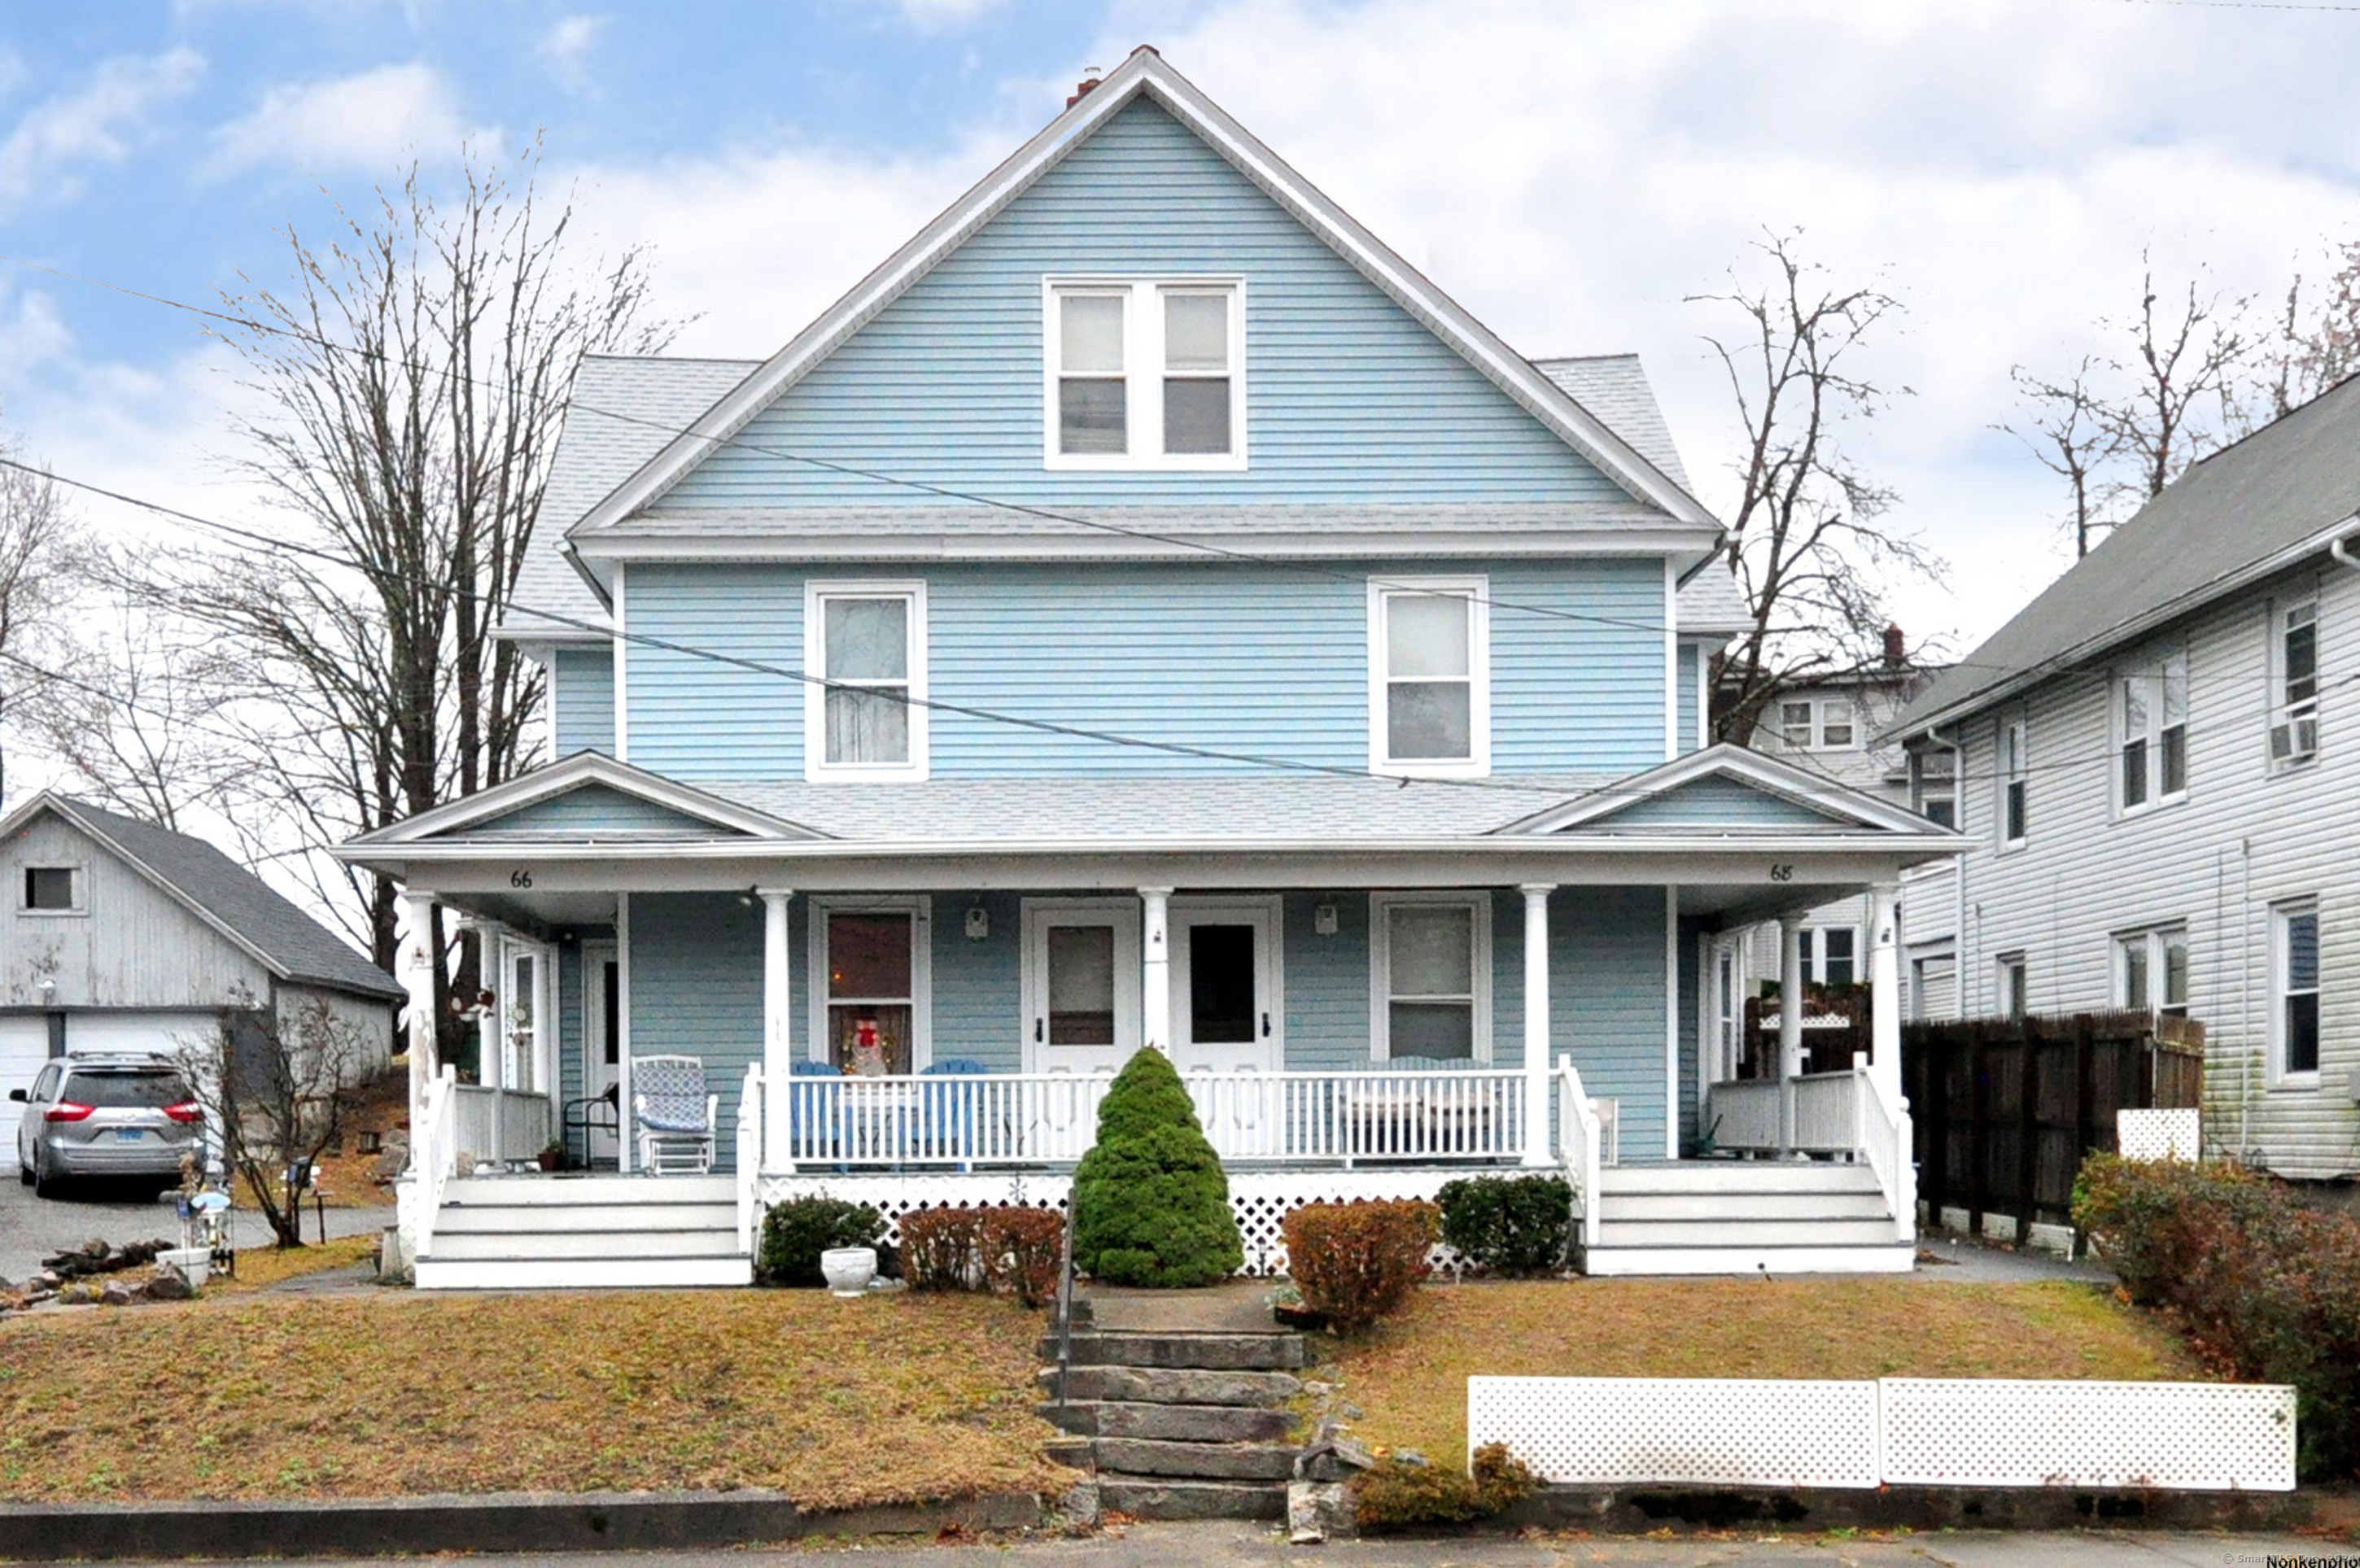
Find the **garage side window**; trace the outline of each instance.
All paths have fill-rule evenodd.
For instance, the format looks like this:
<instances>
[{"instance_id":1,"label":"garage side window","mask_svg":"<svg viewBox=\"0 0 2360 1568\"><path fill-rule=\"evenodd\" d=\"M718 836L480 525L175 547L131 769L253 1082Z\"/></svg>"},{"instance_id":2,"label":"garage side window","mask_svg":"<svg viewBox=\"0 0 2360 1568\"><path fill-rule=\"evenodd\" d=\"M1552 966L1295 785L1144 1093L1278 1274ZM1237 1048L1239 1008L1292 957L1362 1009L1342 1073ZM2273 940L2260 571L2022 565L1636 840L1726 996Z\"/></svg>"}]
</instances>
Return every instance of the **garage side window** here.
<instances>
[{"instance_id":1,"label":"garage side window","mask_svg":"<svg viewBox=\"0 0 2360 1568\"><path fill-rule=\"evenodd\" d=\"M79 909L79 878L73 866L27 866L24 871L21 908L29 911L69 912Z\"/></svg>"}]
</instances>

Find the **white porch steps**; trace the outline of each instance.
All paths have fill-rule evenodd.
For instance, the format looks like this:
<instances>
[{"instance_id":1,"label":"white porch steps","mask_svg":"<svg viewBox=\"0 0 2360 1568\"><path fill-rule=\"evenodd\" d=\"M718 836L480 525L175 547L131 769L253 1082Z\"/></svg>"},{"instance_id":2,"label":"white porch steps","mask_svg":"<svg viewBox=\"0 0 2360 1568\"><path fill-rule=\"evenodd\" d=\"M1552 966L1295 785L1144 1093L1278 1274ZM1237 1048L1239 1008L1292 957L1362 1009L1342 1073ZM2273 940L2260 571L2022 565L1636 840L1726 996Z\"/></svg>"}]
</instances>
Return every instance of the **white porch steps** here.
<instances>
[{"instance_id":1,"label":"white porch steps","mask_svg":"<svg viewBox=\"0 0 2360 1568\"><path fill-rule=\"evenodd\" d=\"M1593 1276L1909 1272L1915 1266L1916 1244L1898 1240L1893 1214L1869 1166L1814 1160L1770 1161L1706 1160L1603 1168L1600 1174L1599 1241L1585 1252L1584 1272Z\"/></svg>"},{"instance_id":2,"label":"white porch steps","mask_svg":"<svg viewBox=\"0 0 2360 1568\"><path fill-rule=\"evenodd\" d=\"M735 1182L730 1177L518 1176L453 1180L446 1185L429 1247L415 1262L416 1287L422 1290L739 1286L751 1283L751 1259L738 1243Z\"/></svg>"}]
</instances>

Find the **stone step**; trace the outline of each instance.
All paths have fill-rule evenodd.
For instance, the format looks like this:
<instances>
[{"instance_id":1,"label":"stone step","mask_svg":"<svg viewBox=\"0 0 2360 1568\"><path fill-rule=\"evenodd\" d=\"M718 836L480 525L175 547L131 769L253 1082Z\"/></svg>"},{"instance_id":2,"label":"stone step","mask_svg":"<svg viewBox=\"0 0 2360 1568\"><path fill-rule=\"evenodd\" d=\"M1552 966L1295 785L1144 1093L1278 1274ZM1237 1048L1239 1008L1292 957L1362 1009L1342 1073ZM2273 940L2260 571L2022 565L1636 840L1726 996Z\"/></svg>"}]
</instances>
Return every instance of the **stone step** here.
<instances>
[{"instance_id":1,"label":"stone step","mask_svg":"<svg viewBox=\"0 0 2360 1568\"><path fill-rule=\"evenodd\" d=\"M1076 1365L1068 1369L1065 1394L1068 1400L1117 1401L1162 1404L1269 1407L1282 1406L1301 1393L1302 1382L1290 1373L1275 1371L1235 1371ZM1055 1394L1057 1369L1052 1365L1040 1370L1036 1379L1045 1393Z\"/></svg>"},{"instance_id":2,"label":"stone step","mask_svg":"<svg viewBox=\"0 0 2360 1568\"><path fill-rule=\"evenodd\" d=\"M1106 1438L1158 1440L1185 1443L1284 1442L1290 1437L1297 1421L1292 1412L1283 1410L1207 1405L1175 1405L1108 1401L1070 1401L1062 1406L1047 1402L1036 1408L1042 1417L1066 1432Z\"/></svg>"},{"instance_id":3,"label":"stone step","mask_svg":"<svg viewBox=\"0 0 2360 1568\"><path fill-rule=\"evenodd\" d=\"M1092 1454L1102 1475L1109 1474L1171 1479L1284 1481L1292 1475L1296 1451L1292 1444L1181 1442L1100 1436L1092 1443Z\"/></svg>"},{"instance_id":4,"label":"stone step","mask_svg":"<svg viewBox=\"0 0 2360 1568\"><path fill-rule=\"evenodd\" d=\"M1071 1339L1071 1365L1218 1370L1300 1369L1306 1363L1305 1345L1299 1334L1157 1333L1075 1333ZM1044 1360L1054 1362L1058 1353L1058 1340L1053 1334L1043 1339L1038 1351Z\"/></svg>"},{"instance_id":5,"label":"stone step","mask_svg":"<svg viewBox=\"0 0 2360 1568\"><path fill-rule=\"evenodd\" d=\"M1276 1519L1285 1516L1287 1491L1286 1484L1220 1480L1175 1480L1106 1474L1098 1479L1100 1508L1147 1520L1224 1519Z\"/></svg>"}]
</instances>

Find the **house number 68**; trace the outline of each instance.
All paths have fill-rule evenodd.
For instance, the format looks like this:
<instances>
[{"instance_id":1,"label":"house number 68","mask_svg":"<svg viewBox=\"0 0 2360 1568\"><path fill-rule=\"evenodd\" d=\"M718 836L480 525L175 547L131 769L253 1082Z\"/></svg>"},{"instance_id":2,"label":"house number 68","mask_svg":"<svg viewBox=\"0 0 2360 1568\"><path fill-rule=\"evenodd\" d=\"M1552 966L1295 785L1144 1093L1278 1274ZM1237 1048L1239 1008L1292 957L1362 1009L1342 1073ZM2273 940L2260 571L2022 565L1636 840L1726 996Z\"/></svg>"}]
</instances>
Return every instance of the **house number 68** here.
<instances>
[{"instance_id":1,"label":"house number 68","mask_svg":"<svg viewBox=\"0 0 2360 1568\"><path fill-rule=\"evenodd\" d=\"M528 870L519 869L510 872L510 887L518 888L529 888L533 885L531 873Z\"/></svg>"},{"instance_id":2,"label":"house number 68","mask_svg":"<svg viewBox=\"0 0 2360 1568\"><path fill-rule=\"evenodd\" d=\"M1769 866L1768 875L1771 881L1780 883L1789 882L1793 877L1794 868L1791 863L1775 863Z\"/></svg>"}]
</instances>

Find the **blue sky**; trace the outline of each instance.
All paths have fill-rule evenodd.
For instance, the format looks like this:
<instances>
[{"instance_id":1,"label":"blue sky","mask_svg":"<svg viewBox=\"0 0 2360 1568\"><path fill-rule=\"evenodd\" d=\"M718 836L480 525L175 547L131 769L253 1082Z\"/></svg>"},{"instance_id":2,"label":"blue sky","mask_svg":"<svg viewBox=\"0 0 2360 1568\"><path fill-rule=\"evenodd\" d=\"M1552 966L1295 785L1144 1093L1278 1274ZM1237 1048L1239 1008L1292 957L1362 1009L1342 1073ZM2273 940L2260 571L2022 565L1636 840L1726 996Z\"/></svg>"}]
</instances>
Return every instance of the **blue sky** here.
<instances>
[{"instance_id":1,"label":"blue sky","mask_svg":"<svg viewBox=\"0 0 2360 1568\"><path fill-rule=\"evenodd\" d=\"M1842 280L1882 279L1910 309L1870 368L1916 393L1849 441L1865 467L1903 493L1902 518L1955 563L1950 589L1906 588L1900 602L1911 627L1983 633L2062 565L2047 478L1992 422L2010 417L2009 365L2064 365L2095 344L2092 318L2132 307L2142 247L2172 277L2267 296L2330 240L2360 234L2359 11L2139 0L750 0L665 5L575 0L147 0L146 4L16 6L0 16L0 253L186 299L282 266L281 224L320 223L322 183L352 201L415 157L442 180L462 139L512 151L540 133L595 244L652 243L661 307L694 321L679 346L700 354L765 354L1058 107L1076 71L1146 41L1527 354L1640 351L1708 502L1726 504L1729 406L1699 334L1727 321L1698 302L1765 226L1796 228ZM241 396L221 350L169 311L0 265L0 420L62 471L207 511L240 504L229 425Z\"/></svg>"}]
</instances>

